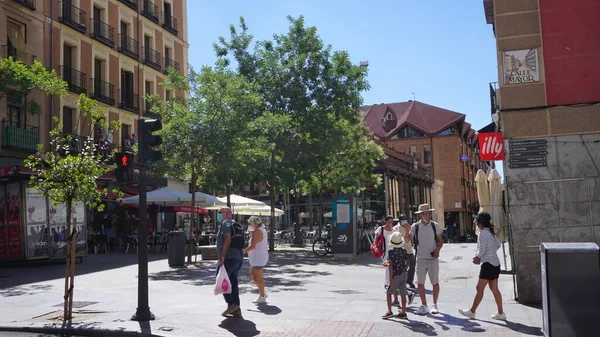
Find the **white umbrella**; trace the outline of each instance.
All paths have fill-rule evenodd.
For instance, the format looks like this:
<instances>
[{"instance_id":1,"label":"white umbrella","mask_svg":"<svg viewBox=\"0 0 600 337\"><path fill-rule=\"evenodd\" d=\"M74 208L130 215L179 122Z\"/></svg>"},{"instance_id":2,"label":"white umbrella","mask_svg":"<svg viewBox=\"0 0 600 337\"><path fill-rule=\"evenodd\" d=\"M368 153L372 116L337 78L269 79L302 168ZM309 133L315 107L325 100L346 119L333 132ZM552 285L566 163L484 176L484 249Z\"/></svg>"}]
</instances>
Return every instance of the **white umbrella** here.
<instances>
[{"instance_id":1,"label":"white umbrella","mask_svg":"<svg viewBox=\"0 0 600 337\"><path fill-rule=\"evenodd\" d=\"M502 205L502 186L501 181L502 177L496 169L492 169L488 177L489 184L490 188L490 205L485 210L490 214L492 223L494 227L497 237L501 242L504 242L506 238L505 231L505 216L504 211Z\"/></svg>"},{"instance_id":2,"label":"white umbrella","mask_svg":"<svg viewBox=\"0 0 600 337\"><path fill-rule=\"evenodd\" d=\"M153 191L146 194L147 202L148 204L155 203L169 206L172 205L181 205L187 202L191 202L191 194L165 188L161 188ZM121 199L121 202L125 204L139 204L139 195Z\"/></svg>"},{"instance_id":3,"label":"white umbrella","mask_svg":"<svg viewBox=\"0 0 600 337\"><path fill-rule=\"evenodd\" d=\"M234 194L230 194L230 203L235 213L235 208L243 208L262 207L269 206L265 203L260 201L245 197ZM217 199L224 204L207 207L205 209L218 209L223 206L227 205L227 196L222 197L218 197Z\"/></svg>"},{"instance_id":4,"label":"white umbrella","mask_svg":"<svg viewBox=\"0 0 600 337\"><path fill-rule=\"evenodd\" d=\"M234 209L233 213L240 215L249 215L266 216L270 216L271 214L271 207L269 206L263 206L259 207L238 208L234 208ZM276 216L284 215L284 211L280 209L275 208L274 210Z\"/></svg>"},{"instance_id":5,"label":"white umbrella","mask_svg":"<svg viewBox=\"0 0 600 337\"><path fill-rule=\"evenodd\" d=\"M488 208L490 204L490 191L488 183L488 178L483 170L479 169L476 175L475 180L476 185L477 189L477 195L480 206L479 213L484 212L489 212Z\"/></svg>"},{"instance_id":6,"label":"white umbrella","mask_svg":"<svg viewBox=\"0 0 600 337\"><path fill-rule=\"evenodd\" d=\"M214 207L219 208L223 206L226 206L226 200L225 202L221 201L218 197L208 194L200 192L196 192L195 195L195 204L198 206L205 208L210 208ZM191 203L191 198L190 201Z\"/></svg>"}]
</instances>

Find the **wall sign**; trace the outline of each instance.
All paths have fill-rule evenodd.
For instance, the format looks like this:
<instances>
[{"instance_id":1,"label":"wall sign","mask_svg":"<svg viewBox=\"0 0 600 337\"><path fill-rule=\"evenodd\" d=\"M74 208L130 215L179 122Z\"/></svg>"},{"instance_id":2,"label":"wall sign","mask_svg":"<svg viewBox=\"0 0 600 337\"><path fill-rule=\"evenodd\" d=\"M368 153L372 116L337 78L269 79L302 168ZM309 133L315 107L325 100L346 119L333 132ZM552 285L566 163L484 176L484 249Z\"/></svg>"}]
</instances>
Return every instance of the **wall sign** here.
<instances>
[{"instance_id":1,"label":"wall sign","mask_svg":"<svg viewBox=\"0 0 600 337\"><path fill-rule=\"evenodd\" d=\"M505 155L503 137L501 132L491 132L487 133L478 133L478 139L480 154L480 159L486 161L505 160Z\"/></svg>"},{"instance_id":2,"label":"wall sign","mask_svg":"<svg viewBox=\"0 0 600 337\"><path fill-rule=\"evenodd\" d=\"M513 84L539 82L539 70L537 53L537 49L526 49L528 50L508 51L502 52L503 72L504 85Z\"/></svg>"},{"instance_id":3,"label":"wall sign","mask_svg":"<svg viewBox=\"0 0 600 337\"><path fill-rule=\"evenodd\" d=\"M509 152L510 156L509 161L509 168L522 168L543 167L547 166L547 140L515 140L513 141L509 141Z\"/></svg>"}]
</instances>

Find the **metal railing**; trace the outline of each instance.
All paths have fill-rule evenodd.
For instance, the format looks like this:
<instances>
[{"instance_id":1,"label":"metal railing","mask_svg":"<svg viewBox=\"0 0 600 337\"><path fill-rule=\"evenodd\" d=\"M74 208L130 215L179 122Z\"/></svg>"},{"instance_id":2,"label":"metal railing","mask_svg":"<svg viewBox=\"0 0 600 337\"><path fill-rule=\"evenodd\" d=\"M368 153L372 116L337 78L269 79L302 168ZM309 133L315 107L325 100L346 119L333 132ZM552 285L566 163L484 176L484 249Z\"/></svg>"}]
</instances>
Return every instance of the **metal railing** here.
<instances>
[{"instance_id":1,"label":"metal railing","mask_svg":"<svg viewBox=\"0 0 600 337\"><path fill-rule=\"evenodd\" d=\"M138 94L134 93L132 90L128 89L121 89L120 92L120 99L119 108L133 112L138 113L139 111L139 101Z\"/></svg>"},{"instance_id":2,"label":"metal railing","mask_svg":"<svg viewBox=\"0 0 600 337\"><path fill-rule=\"evenodd\" d=\"M92 78L92 90L91 97L101 102L105 103L109 105L115 105L115 100L114 85L111 84L100 79Z\"/></svg>"},{"instance_id":3,"label":"metal railing","mask_svg":"<svg viewBox=\"0 0 600 337\"><path fill-rule=\"evenodd\" d=\"M165 57L164 60L164 72L165 74L168 73L168 69L169 67L173 67L178 73L180 72L180 68L179 63L167 57Z\"/></svg>"},{"instance_id":4,"label":"metal railing","mask_svg":"<svg viewBox=\"0 0 600 337\"><path fill-rule=\"evenodd\" d=\"M177 36L178 28L178 22L176 18L172 16L170 16L165 13L163 13L163 28Z\"/></svg>"},{"instance_id":5,"label":"metal railing","mask_svg":"<svg viewBox=\"0 0 600 337\"><path fill-rule=\"evenodd\" d=\"M160 114L151 111L153 104L149 102L145 102L144 116L147 117L158 119L162 118L161 117Z\"/></svg>"},{"instance_id":6,"label":"metal railing","mask_svg":"<svg viewBox=\"0 0 600 337\"><path fill-rule=\"evenodd\" d=\"M114 28L102 21L98 18L91 18L91 26L92 30L91 33L91 37L111 47L111 48L115 46Z\"/></svg>"},{"instance_id":7,"label":"metal railing","mask_svg":"<svg viewBox=\"0 0 600 337\"><path fill-rule=\"evenodd\" d=\"M135 10L137 10L138 2L137 0L120 0L120 2Z\"/></svg>"},{"instance_id":8,"label":"metal railing","mask_svg":"<svg viewBox=\"0 0 600 337\"><path fill-rule=\"evenodd\" d=\"M36 152L40 137L39 127L20 123L10 122L5 120L1 122L2 149L12 149L30 152Z\"/></svg>"},{"instance_id":9,"label":"metal railing","mask_svg":"<svg viewBox=\"0 0 600 337\"><path fill-rule=\"evenodd\" d=\"M157 51L152 49L145 45L144 50L144 64L148 65L155 69L160 71L161 69L161 54Z\"/></svg>"},{"instance_id":10,"label":"metal railing","mask_svg":"<svg viewBox=\"0 0 600 337\"><path fill-rule=\"evenodd\" d=\"M85 34L86 28L86 12L77 7L72 4L70 0L59 1L60 11L59 21L64 24L69 26Z\"/></svg>"},{"instance_id":11,"label":"metal railing","mask_svg":"<svg viewBox=\"0 0 600 337\"><path fill-rule=\"evenodd\" d=\"M159 22L158 11L158 6L153 3L152 1L148 0L144 0L144 6L141 14L157 24Z\"/></svg>"},{"instance_id":12,"label":"metal railing","mask_svg":"<svg viewBox=\"0 0 600 337\"><path fill-rule=\"evenodd\" d=\"M119 34L118 41L119 39L119 52L120 52L133 58L137 60L139 57L139 45L138 41L130 37L125 34Z\"/></svg>"},{"instance_id":13,"label":"metal railing","mask_svg":"<svg viewBox=\"0 0 600 337\"><path fill-rule=\"evenodd\" d=\"M68 89L73 92L78 94L87 93L87 74L79 71L68 66L61 65L60 70L62 77L62 79L68 83Z\"/></svg>"},{"instance_id":14,"label":"metal railing","mask_svg":"<svg viewBox=\"0 0 600 337\"><path fill-rule=\"evenodd\" d=\"M36 1L34 0L15 0L16 2L21 4L31 9L32 10L36 10Z\"/></svg>"},{"instance_id":15,"label":"metal railing","mask_svg":"<svg viewBox=\"0 0 600 337\"><path fill-rule=\"evenodd\" d=\"M3 45L2 47L4 50L3 56L6 58L11 57L16 61L19 61L27 65L29 65L33 64L33 63L36 58L35 56L19 49L15 48L14 46L8 45Z\"/></svg>"}]
</instances>

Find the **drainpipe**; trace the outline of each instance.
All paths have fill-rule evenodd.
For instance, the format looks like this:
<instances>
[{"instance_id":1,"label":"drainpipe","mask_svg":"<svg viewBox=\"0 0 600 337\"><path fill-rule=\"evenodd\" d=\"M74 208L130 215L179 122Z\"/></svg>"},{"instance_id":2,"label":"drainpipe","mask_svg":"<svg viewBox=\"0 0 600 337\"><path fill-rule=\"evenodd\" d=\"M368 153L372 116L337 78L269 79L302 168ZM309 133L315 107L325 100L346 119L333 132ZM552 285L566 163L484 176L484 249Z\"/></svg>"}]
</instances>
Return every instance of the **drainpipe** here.
<instances>
[{"instance_id":1,"label":"drainpipe","mask_svg":"<svg viewBox=\"0 0 600 337\"><path fill-rule=\"evenodd\" d=\"M53 29L53 17L54 13L53 8L54 1L50 1L50 36L50 68L54 70L54 41L53 36L54 38ZM53 119L55 113L54 109L54 95L50 95L50 116L48 126L49 124L49 132L53 129L54 124Z\"/></svg>"},{"instance_id":2,"label":"drainpipe","mask_svg":"<svg viewBox=\"0 0 600 337\"><path fill-rule=\"evenodd\" d=\"M141 37L140 13L140 9L138 5L137 12L137 32L138 48L138 52L139 56L137 61L138 67L137 77L138 87L138 120L141 119L142 111L143 107L142 106L141 87L140 88L141 82L141 77L140 58L143 57L140 52L140 48L139 45L141 41L140 37ZM138 143L139 141L139 134L138 135ZM139 133L139 131L140 130L135 131Z\"/></svg>"}]
</instances>

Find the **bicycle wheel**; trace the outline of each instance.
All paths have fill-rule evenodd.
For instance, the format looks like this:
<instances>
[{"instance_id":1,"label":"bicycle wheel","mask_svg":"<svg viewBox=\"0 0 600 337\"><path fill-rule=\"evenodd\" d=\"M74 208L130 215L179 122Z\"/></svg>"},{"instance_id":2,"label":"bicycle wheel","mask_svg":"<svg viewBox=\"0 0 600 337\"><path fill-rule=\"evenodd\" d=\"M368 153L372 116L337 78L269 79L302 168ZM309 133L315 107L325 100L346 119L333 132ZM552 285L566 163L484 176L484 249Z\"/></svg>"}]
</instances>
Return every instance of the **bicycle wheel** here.
<instances>
[{"instance_id":1,"label":"bicycle wheel","mask_svg":"<svg viewBox=\"0 0 600 337\"><path fill-rule=\"evenodd\" d=\"M326 246L326 242L324 239L318 238L313 241L313 252L318 256L325 256L331 249L327 247Z\"/></svg>"}]
</instances>

